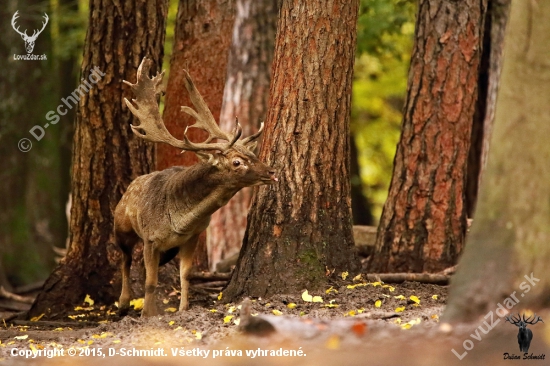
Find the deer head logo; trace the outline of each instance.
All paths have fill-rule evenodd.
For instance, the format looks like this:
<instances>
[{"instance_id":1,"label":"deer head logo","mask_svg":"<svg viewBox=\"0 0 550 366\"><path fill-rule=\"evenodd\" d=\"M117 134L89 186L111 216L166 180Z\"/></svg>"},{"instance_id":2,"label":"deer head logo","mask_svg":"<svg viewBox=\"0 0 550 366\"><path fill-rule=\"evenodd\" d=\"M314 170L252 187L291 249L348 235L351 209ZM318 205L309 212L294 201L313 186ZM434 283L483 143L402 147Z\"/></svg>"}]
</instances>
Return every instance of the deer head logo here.
<instances>
[{"instance_id":1,"label":"deer head logo","mask_svg":"<svg viewBox=\"0 0 550 366\"><path fill-rule=\"evenodd\" d=\"M32 53L34 48L35 42L39 34L43 31L47 24L49 19L47 14L45 12L43 17L45 20L42 25L42 29L38 30L35 29L31 36L27 35L27 29L23 32L19 31L19 26L16 27L16 20L19 16L17 10L11 19L11 24L13 28L17 33L21 35L25 43L25 47L28 54Z\"/></svg>"},{"instance_id":2,"label":"deer head logo","mask_svg":"<svg viewBox=\"0 0 550 366\"><path fill-rule=\"evenodd\" d=\"M531 316L526 319L524 313L520 318L520 314L518 313L516 318L514 315L506 316L505 320L518 327L519 329L517 338L519 346L521 352L528 352L533 335L532 331L526 327L529 324L534 325L540 321L544 323L541 317L535 314Z\"/></svg>"}]
</instances>

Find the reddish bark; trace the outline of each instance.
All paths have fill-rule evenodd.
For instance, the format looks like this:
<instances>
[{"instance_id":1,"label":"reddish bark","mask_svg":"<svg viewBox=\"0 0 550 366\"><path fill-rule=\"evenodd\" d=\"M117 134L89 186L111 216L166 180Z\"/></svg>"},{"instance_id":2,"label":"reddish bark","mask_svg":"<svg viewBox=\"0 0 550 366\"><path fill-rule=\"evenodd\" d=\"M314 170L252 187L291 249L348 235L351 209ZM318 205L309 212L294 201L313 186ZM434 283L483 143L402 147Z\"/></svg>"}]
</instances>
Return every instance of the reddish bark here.
<instances>
[{"instance_id":1,"label":"reddish bark","mask_svg":"<svg viewBox=\"0 0 550 366\"><path fill-rule=\"evenodd\" d=\"M415 42L411 62L401 139L398 144L388 198L381 217L375 252L369 263L369 272L436 272L455 264L464 244L466 228L466 212L464 202L467 162L473 117L476 106L486 1L471 0L454 2L420 0L415 36Z\"/></svg>"}]
</instances>

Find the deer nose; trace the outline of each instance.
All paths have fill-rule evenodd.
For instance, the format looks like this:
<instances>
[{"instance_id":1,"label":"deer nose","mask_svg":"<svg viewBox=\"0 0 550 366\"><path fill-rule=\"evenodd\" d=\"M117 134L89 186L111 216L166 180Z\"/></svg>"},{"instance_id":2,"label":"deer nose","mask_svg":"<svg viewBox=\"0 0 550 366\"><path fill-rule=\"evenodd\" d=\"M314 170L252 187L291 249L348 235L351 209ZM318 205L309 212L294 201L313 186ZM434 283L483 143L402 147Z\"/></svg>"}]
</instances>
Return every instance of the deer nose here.
<instances>
[{"instance_id":1,"label":"deer nose","mask_svg":"<svg viewBox=\"0 0 550 366\"><path fill-rule=\"evenodd\" d=\"M275 176L276 172L274 169L272 169L268 171L269 175L270 175L270 179L276 182L278 182L278 178Z\"/></svg>"}]
</instances>

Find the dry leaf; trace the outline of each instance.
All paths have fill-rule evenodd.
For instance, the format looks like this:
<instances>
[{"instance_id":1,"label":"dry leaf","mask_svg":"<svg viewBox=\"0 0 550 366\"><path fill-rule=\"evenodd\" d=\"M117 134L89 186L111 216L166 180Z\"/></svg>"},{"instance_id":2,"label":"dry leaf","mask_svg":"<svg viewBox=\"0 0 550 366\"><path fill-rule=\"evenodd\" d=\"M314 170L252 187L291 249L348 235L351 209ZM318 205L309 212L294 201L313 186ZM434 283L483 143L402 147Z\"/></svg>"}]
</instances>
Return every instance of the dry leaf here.
<instances>
[{"instance_id":1,"label":"dry leaf","mask_svg":"<svg viewBox=\"0 0 550 366\"><path fill-rule=\"evenodd\" d=\"M89 306L93 306L94 304L94 300L91 299L90 295L87 294L84 300L84 302L88 304Z\"/></svg>"},{"instance_id":2,"label":"dry leaf","mask_svg":"<svg viewBox=\"0 0 550 366\"><path fill-rule=\"evenodd\" d=\"M168 307L170 308L167 308L163 311L168 312L172 312L172 313L177 311L177 308L173 307Z\"/></svg>"},{"instance_id":3,"label":"dry leaf","mask_svg":"<svg viewBox=\"0 0 550 366\"><path fill-rule=\"evenodd\" d=\"M437 300L438 299L438 295L432 295L432 299Z\"/></svg>"},{"instance_id":4,"label":"dry leaf","mask_svg":"<svg viewBox=\"0 0 550 366\"><path fill-rule=\"evenodd\" d=\"M42 313L41 315L34 317L31 318L30 321L35 322L39 321L44 315L45 317L45 313Z\"/></svg>"},{"instance_id":5,"label":"dry leaf","mask_svg":"<svg viewBox=\"0 0 550 366\"><path fill-rule=\"evenodd\" d=\"M410 297L410 301L411 299L414 303L419 304L420 304L420 300L417 296L413 295L411 295Z\"/></svg>"},{"instance_id":6,"label":"dry leaf","mask_svg":"<svg viewBox=\"0 0 550 366\"><path fill-rule=\"evenodd\" d=\"M330 294L331 292L338 293L338 291L331 286L330 288L325 291L326 294Z\"/></svg>"},{"instance_id":7,"label":"dry leaf","mask_svg":"<svg viewBox=\"0 0 550 366\"><path fill-rule=\"evenodd\" d=\"M406 298L402 295L397 295L399 296L394 296L394 298L399 300L403 300Z\"/></svg>"},{"instance_id":8,"label":"dry leaf","mask_svg":"<svg viewBox=\"0 0 550 366\"><path fill-rule=\"evenodd\" d=\"M381 300L377 300L375 303L375 307L378 308L380 308L382 304L382 301Z\"/></svg>"},{"instance_id":9,"label":"dry leaf","mask_svg":"<svg viewBox=\"0 0 550 366\"><path fill-rule=\"evenodd\" d=\"M353 281L361 281L362 279L362 274L359 274L353 278Z\"/></svg>"},{"instance_id":10,"label":"dry leaf","mask_svg":"<svg viewBox=\"0 0 550 366\"><path fill-rule=\"evenodd\" d=\"M398 312L403 312L405 309L404 305L403 307L399 307L395 309L395 312L400 313Z\"/></svg>"},{"instance_id":11,"label":"dry leaf","mask_svg":"<svg viewBox=\"0 0 550 366\"><path fill-rule=\"evenodd\" d=\"M175 321L172 320L171 322L170 320L169 324L168 322L169 326L173 326L175 323Z\"/></svg>"},{"instance_id":12,"label":"dry leaf","mask_svg":"<svg viewBox=\"0 0 550 366\"><path fill-rule=\"evenodd\" d=\"M225 324L226 323L229 323L234 316L232 315L229 315L225 316L223 320Z\"/></svg>"},{"instance_id":13,"label":"dry leaf","mask_svg":"<svg viewBox=\"0 0 550 366\"><path fill-rule=\"evenodd\" d=\"M20 336L15 336L14 339L19 340L23 340L28 338L28 335L22 335Z\"/></svg>"},{"instance_id":14,"label":"dry leaf","mask_svg":"<svg viewBox=\"0 0 550 366\"><path fill-rule=\"evenodd\" d=\"M347 278L349 274L346 270L345 272L342 272L341 275L342 279L345 280L347 279L345 278Z\"/></svg>"},{"instance_id":15,"label":"dry leaf","mask_svg":"<svg viewBox=\"0 0 550 366\"><path fill-rule=\"evenodd\" d=\"M365 334L367 327L367 325L363 322L358 322L351 326L351 328L352 332L356 334L358 336L362 336Z\"/></svg>"},{"instance_id":16,"label":"dry leaf","mask_svg":"<svg viewBox=\"0 0 550 366\"><path fill-rule=\"evenodd\" d=\"M297 307L298 306L294 303L291 303L287 304L287 306L289 309L293 309Z\"/></svg>"},{"instance_id":17,"label":"dry leaf","mask_svg":"<svg viewBox=\"0 0 550 366\"><path fill-rule=\"evenodd\" d=\"M279 316L283 314L282 312L276 309L272 310L272 313L277 316Z\"/></svg>"},{"instance_id":18,"label":"dry leaf","mask_svg":"<svg viewBox=\"0 0 550 366\"><path fill-rule=\"evenodd\" d=\"M220 292L217 298L219 300L221 300L223 295L223 294L224 293Z\"/></svg>"},{"instance_id":19,"label":"dry leaf","mask_svg":"<svg viewBox=\"0 0 550 366\"><path fill-rule=\"evenodd\" d=\"M144 303L144 298L139 298L130 301L130 306L133 306L135 310L139 310L143 309Z\"/></svg>"}]
</instances>

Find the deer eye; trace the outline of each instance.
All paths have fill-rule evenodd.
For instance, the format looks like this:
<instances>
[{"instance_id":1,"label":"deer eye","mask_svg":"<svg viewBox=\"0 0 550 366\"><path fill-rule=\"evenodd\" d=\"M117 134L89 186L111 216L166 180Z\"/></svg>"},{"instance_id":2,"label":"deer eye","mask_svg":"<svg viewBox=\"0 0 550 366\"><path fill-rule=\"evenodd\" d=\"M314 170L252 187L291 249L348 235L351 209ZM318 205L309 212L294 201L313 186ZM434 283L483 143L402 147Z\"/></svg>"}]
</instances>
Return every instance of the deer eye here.
<instances>
[{"instance_id":1,"label":"deer eye","mask_svg":"<svg viewBox=\"0 0 550 366\"><path fill-rule=\"evenodd\" d=\"M233 163L234 166L237 167L242 163L238 160L234 160Z\"/></svg>"}]
</instances>

